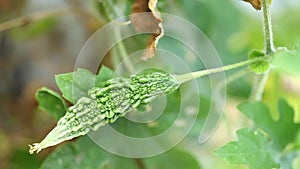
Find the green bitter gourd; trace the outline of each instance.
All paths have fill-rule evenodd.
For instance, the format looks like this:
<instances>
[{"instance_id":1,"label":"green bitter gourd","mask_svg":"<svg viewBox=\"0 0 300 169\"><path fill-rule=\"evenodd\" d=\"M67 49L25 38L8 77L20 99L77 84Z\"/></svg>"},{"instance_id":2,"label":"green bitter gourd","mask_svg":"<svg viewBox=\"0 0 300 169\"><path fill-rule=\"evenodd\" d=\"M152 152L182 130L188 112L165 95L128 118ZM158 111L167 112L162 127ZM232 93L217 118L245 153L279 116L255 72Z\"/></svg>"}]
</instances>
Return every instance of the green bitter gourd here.
<instances>
[{"instance_id":1,"label":"green bitter gourd","mask_svg":"<svg viewBox=\"0 0 300 169\"><path fill-rule=\"evenodd\" d=\"M100 127L108 123L113 123L116 119L125 115L126 113L142 104L147 104L157 96L170 93L176 90L180 84L174 76L170 74L162 72L144 72L132 76L129 78L115 78L104 82L103 87L94 87L88 91L88 96L80 98L75 105L69 107L65 115L59 119L56 126L41 142L30 145L29 153L39 152L43 149L85 134L92 130L96 130Z\"/></svg>"}]
</instances>

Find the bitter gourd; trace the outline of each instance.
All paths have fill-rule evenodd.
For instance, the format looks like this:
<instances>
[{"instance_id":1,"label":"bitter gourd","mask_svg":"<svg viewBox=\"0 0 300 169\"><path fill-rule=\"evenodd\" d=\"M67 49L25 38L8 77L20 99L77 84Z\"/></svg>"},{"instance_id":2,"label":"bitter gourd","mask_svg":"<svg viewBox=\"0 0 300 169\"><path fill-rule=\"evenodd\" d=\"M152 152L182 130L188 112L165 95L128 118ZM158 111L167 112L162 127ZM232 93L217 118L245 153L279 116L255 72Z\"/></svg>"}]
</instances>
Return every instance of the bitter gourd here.
<instances>
[{"instance_id":1,"label":"bitter gourd","mask_svg":"<svg viewBox=\"0 0 300 169\"><path fill-rule=\"evenodd\" d=\"M89 90L87 97L80 98L75 105L69 107L65 115L59 119L56 126L41 142L30 145L29 153L39 152L43 149L85 134L92 130L96 130L100 127L108 123L113 123L117 119L125 115L126 113L142 104L147 104L159 95L171 93L177 89L180 84L173 75L159 71L154 72L144 72L134 75L129 78L113 78L103 83L103 86L99 87L95 87Z\"/></svg>"}]
</instances>

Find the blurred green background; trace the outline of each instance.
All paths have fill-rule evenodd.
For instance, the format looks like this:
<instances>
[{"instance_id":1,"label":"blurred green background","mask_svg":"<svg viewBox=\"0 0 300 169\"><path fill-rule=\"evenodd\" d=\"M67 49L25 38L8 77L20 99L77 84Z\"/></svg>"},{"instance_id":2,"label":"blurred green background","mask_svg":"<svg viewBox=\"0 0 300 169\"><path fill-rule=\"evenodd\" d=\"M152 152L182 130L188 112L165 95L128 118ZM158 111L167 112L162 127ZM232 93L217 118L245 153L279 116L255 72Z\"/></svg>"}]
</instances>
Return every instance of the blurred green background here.
<instances>
[{"instance_id":1,"label":"blurred green background","mask_svg":"<svg viewBox=\"0 0 300 169\"><path fill-rule=\"evenodd\" d=\"M42 15L49 10L55 15L36 21L27 21L18 26L0 32L0 152L0 169L29 169L38 168L43 160L54 148L48 149L37 155L29 155L27 145L40 139L55 125L55 121L47 114L37 109L37 104L34 97L37 88L44 86L57 90L54 79L55 74L73 71L77 56L86 40L98 29L107 22L103 13L97 6L96 0L6 0L0 0L0 24L13 19L33 14ZM263 35L261 19L261 12L256 11L248 4L238 0L196 0L192 1L160 0L157 6L161 12L174 14L185 18L201 29L211 40L220 56L223 64L234 63L246 59L248 52L252 49L263 49ZM197 144L197 137L182 143L195 156L202 168L234 168L211 154L212 150L234 138L234 131L243 125L243 117L237 111L235 107L241 100L247 99L252 86L252 79L246 76L228 85L228 97L225 117L213 137L205 144L201 145ZM296 0L289 0L283 1L273 0L271 11L273 24L275 46L285 46L292 50L300 41L300 3ZM277 70L272 72L267 84L263 100L274 108L279 97L285 97L296 110L296 121L300 122L300 76ZM124 15L129 14L132 0L123 3L119 1L116 6ZM104 64L113 68L114 60L109 57L104 60ZM234 166L239 169L244 166Z\"/></svg>"}]
</instances>

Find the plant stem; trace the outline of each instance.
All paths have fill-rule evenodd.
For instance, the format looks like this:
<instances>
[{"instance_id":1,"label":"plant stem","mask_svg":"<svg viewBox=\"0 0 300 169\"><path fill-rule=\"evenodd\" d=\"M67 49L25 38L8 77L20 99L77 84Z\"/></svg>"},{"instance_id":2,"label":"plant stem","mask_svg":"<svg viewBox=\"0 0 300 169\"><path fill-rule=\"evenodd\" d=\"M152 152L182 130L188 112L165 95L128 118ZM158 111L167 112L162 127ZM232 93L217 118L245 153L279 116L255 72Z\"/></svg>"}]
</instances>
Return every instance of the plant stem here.
<instances>
[{"instance_id":1,"label":"plant stem","mask_svg":"<svg viewBox=\"0 0 300 169\"><path fill-rule=\"evenodd\" d=\"M262 0L263 19L264 26L265 44L265 54L267 55L274 52L274 48L273 37L272 28L270 12L268 1L270 0Z\"/></svg>"},{"instance_id":2,"label":"plant stem","mask_svg":"<svg viewBox=\"0 0 300 169\"><path fill-rule=\"evenodd\" d=\"M264 90L264 88L268 79L270 71L268 71L263 74L264 75L259 75L255 77L254 83L252 87L252 90L250 94L249 100L252 101L260 101L262 99L262 95Z\"/></svg>"},{"instance_id":3,"label":"plant stem","mask_svg":"<svg viewBox=\"0 0 300 169\"><path fill-rule=\"evenodd\" d=\"M262 0L263 19L265 42L265 55L268 55L274 52L275 51L274 48L272 28L270 12L269 5L269 0ZM263 92L270 73L270 71L268 71L261 75L257 78L257 82L252 88L251 94L250 96L250 100L255 101L253 100L260 101L262 98Z\"/></svg>"},{"instance_id":4,"label":"plant stem","mask_svg":"<svg viewBox=\"0 0 300 169\"><path fill-rule=\"evenodd\" d=\"M183 83L200 77L208 75L215 73L226 71L238 68L244 66L249 65L253 63L258 61L262 61L267 59L270 57L268 56L263 56L265 57L261 57L252 59L248 59L248 60L233 64L224 66L222 67L215 68L198 71L185 74L179 75L174 75L178 82Z\"/></svg>"},{"instance_id":5,"label":"plant stem","mask_svg":"<svg viewBox=\"0 0 300 169\"><path fill-rule=\"evenodd\" d=\"M121 42L116 45L116 47L118 52L123 61L126 68L131 74L135 72L135 69L131 62L127 56L128 56L125 46L123 42ZM114 33L116 40L122 39L121 37L121 33L119 29L118 30L114 29Z\"/></svg>"},{"instance_id":6,"label":"plant stem","mask_svg":"<svg viewBox=\"0 0 300 169\"><path fill-rule=\"evenodd\" d=\"M145 165L143 161L143 159L139 158L138 158L134 159L134 160L138 168L139 169L146 169Z\"/></svg>"},{"instance_id":7,"label":"plant stem","mask_svg":"<svg viewBox=\"0 0 300 169\"><path fill-rule=\"evenodd\" d=\"M128 54L126 50L126 48L123 42L121 41L116 45L116 50L118 53L120 58L124 61L124 65L125 67L131 74L135 72L135 69L128 57L127 59ZM116 6L111 2L113 1L102 1L103 5L108 9L109 9L114 12L112 13L111 14L109 10L105 11L105 14L109 21L113 21L115 17L121 17L121 15L119 15L119 11L118 11ZM116 28L114 30L114 37L116 41L120 40L122 40L120 29ZM119 23L113 22L117 25L115 26L125 26L127 22L123 24L124 23ZM113 14L116 14L116 16L113 16Z\"/></svg>"},{"instance_id":8,"label":"plant stem","mask_svg":"<svg viewBox=\"0 0 300 169\"><path fill-rule=\"evenodd\" d=\"M25 26L31 23L39 21L45 19L49 18L54 17L62 16L69 13L76 13L84 16L88 18L92 18L93 16L93 15L81 9L77 8L69 8L67 9L61 9L50 11L45 11L41 12L26 16L24 16L14 19L4 22L0 24L0 32L5 30L20 26Z\"/></svg>"}]
</instances>

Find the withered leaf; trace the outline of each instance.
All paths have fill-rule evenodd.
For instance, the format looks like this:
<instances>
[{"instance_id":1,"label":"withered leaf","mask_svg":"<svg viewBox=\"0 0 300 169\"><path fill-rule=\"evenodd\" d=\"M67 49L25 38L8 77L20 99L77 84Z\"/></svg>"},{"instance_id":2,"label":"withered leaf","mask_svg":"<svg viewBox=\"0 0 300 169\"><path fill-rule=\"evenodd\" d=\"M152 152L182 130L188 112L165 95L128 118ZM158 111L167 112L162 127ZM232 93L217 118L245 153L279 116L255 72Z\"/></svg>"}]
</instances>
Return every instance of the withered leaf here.
<instances>
[{"instance_id":1,"label":"withered leaf","mask_svg":"<svg viewBox=\"0 0 300 169\"><path fill-rule=\"evenodd\" d=\"M160 16L160 14L156 7L158 1L156 0L135 0L133 4L132 5L132 10L130 19L132 24L136 31L140 33L144 33L145 32L150 33L150 35L146 49L146 52L144 53L145 57L141 58L145 60L154 56L157 49L157 45L158 41L163 35L162 20Z\"/></svg>"},{"instance_id":2,"label":"withered leaf","mask_svg":"<svg viewBox=\"0 0 300 169\"><path fill-rule=\"evenodd\" d=\"M262 6L262 0L242 0L249 3L257 10L261 10Z\"/></svg>"}]
</instances>

